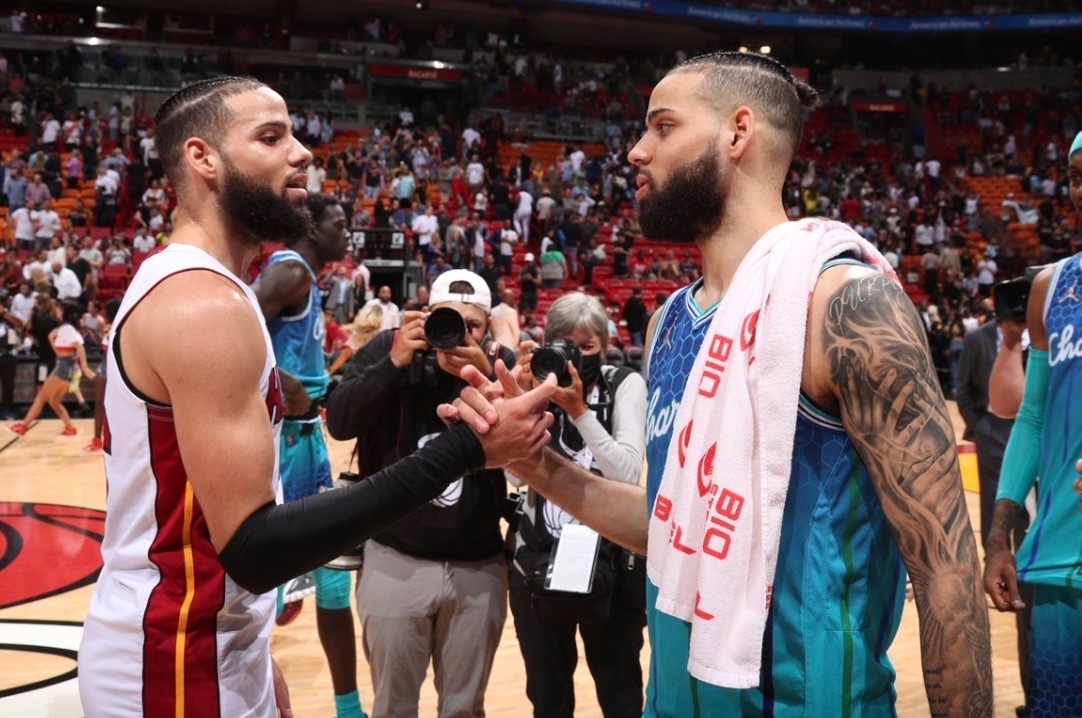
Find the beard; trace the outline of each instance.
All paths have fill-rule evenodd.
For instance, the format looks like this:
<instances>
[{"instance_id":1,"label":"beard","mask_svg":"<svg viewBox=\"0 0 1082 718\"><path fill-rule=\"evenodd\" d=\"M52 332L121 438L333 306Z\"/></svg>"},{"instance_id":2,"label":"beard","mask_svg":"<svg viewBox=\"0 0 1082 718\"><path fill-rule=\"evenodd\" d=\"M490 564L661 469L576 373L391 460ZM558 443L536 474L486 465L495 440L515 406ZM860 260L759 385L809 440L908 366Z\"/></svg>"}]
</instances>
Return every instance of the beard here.
<instances>
[{"instance_id":1,"label":"beard","mask_svg":"<svg viewBox=\"0 0 1082 718\"><path fill-rule=\"evenodd\" d=\"M639 223L644 235L652 240L685 243L695 242L715 231L720 225L724 215L726 203L719 152L712 145L702 152L698 158L675 169L663 188L658 188L653 177L646 170L642 172L648 177L649 193L640 201Z\"/></svg>"},{"instance_id":2,"label":"beard","mask_svg":"<svg viewBox=\"0 0 1082 718\"><path fill-rule=\"evenodd\" d=\"M225 219L231 230L245 246L257 248L265 241L280 241L289 243L309 235L314 225L305 203L297 205L289 198L285 185L278 194L267 184L251 179L235 169L234 165L226 158L225 163L227 170L224 174L221 191L221 201Z\"/></svg>"}]
</instances>

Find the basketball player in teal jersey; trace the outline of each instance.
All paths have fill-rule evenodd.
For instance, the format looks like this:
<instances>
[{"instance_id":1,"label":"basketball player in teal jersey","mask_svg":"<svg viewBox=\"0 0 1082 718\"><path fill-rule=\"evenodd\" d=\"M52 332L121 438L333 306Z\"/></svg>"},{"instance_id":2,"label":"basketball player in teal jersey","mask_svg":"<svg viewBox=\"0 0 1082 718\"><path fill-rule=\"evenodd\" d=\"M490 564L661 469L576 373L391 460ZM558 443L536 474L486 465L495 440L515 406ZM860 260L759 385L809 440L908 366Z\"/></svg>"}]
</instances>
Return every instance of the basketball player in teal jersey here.
<instances>
[{"instance_id":1,"label":"basketball player in teal jersey","mask_svg":"<svg viewBox=\"0 0 1082 718\"><path fill-rule=\"evenodd\" d=\"M919 611L922 660L929 705L934 716L992 716L992 694L988 615L981 592L977 551L964 500L952 425L913 304L895 282L868 267L841 256L821 266L809 306L806 340L791 347L804 356L791 467L765 633L748 637L763 653L757 686L726 689L691 676L691 624L658 609L658 586L647 582L648 625L652 649L645 717L677 718L895 716L894 670L886 656L901 616L908 567ZM639 172L640 221L644 234L655 239L698 243L703 253L703 279L676 293L652 319L648 331L647 488L614 484L579 471L547 450L540 461L517 462L507 469L600 533L636 552L669 556L675 540L654 542L648 530L685 386L712 319L745 256L768 231L791 231L781 200L783 183L801 135L804 112L814 104L814 92L772 59L749 53L719 53L690 60L670 72L652 92L645 134L628 156ZM478 431L502 389L470 376L480 392L439 411L447 421L466 420ZM716 645L718 655L733 647Z\"/></svg>"},{"instance_id":2,"label":"basketball player in teal jersey","mask_svg":"<svg viewBox=\"0 0 1082 718\"><path fill-rule=\"evenodd\" d=\"M1031 342L1022 404L1006 451L989 540L984 585L1000 611L1017 611L1025 607L1018 590L1019 581L1033 585L1031 666L1027 702L1032 718L1082 714L1082 506L1072 488L1077 488L1082 465L1082 357L1082 252L1046 268L1033 280L1027 319ZM1012 557L1008 537L1023 510L1023 502L1039 476L1037 511L1024 541ZM1082 214L1082 133L1077 135L1068 153L1069 194L1076 211Z\"/></svg>"},{"instance_id":3,"label":"basketball player in teal jersey","mask_svg":"<svg viewBox=\"0 0 1082 718\"><path fill-rule=\"evenodd\" d=\"M325 194L308 195L307 202L314 226L309 236L287 244L288 248L274 253L252 287L266 320L280 372L287 413L282 426L280 468L285 502L312 496L332 486L331 468L323 435L319 401L326 396L330 381L326 370L323 350L324 327L318 277L326 264L342 260L348 249L347 217L338 201ZM330 669L338 718L361 718L363 714L356 682L356 647L351 605L351 573L320 567L310 573L315 582L317 629Z\"/></svg>"}]
</instances>

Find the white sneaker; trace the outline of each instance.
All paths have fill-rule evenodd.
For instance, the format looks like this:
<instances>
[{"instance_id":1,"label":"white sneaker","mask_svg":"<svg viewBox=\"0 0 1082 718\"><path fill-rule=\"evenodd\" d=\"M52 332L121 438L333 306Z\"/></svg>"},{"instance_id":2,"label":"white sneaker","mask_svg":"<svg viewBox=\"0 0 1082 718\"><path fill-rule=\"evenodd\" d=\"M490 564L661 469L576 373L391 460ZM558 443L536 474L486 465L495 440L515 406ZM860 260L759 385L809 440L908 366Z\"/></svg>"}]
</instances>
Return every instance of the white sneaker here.
<instances>
[{"instance_id":1,"label":"white sneaker","mask_svg":"<svg viewBox=\"0 0 1082 718\"><path fill-rule=\"evenodd\" d=\"M283 602L288 604L294 602L302 600L306 596L313 595L316 591L316 586L313 578L311 574L307 573L287 582L283 588Z\"/></svg>"}]
</instances>

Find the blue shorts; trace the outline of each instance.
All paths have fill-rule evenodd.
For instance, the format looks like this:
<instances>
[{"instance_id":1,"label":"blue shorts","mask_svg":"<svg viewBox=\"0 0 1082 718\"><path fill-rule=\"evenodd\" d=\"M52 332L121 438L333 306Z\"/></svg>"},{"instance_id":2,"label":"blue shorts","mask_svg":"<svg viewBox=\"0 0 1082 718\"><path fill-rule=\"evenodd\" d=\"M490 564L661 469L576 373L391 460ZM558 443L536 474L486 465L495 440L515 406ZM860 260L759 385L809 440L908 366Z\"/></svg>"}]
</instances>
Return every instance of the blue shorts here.
<instances>
[{"instance_id":1,"label":"blue shorts","mask_svg":"<svg viewBox=\"0 0 1082 718\"><path fill-rule=\"evenodd\" d=\"M74 377L76 366L75 361L75 357L71 355L57 356L55 365L52 374L66 382L70 382Z\"/></svg>"},{"instance_id":2,"label":"blue shorts","mask_svg":"<svg viewBox=\"0 0 1082 718\"><path fill-rule=\"evenodd\" d=\"M280 472L283 488L284 501L288 503L306 497L318 494L322 490L332 488L331 465L328 456L322 429L321 419L316 418L308 421L283 420L281 435Z\"/></svg>"},{"instance_id":3,"label":"blue shorts","mask_svg":"<svg viewBox=\"0 0 1082 718\"><path fill-rule=\"evenodd\" d=\"M1082 715L1082 673L1078 670L1082 663L1082 590L1033 583L1032 635L1029 701L1031 718L1047 718Z\"/></svg>"}]
</instances>

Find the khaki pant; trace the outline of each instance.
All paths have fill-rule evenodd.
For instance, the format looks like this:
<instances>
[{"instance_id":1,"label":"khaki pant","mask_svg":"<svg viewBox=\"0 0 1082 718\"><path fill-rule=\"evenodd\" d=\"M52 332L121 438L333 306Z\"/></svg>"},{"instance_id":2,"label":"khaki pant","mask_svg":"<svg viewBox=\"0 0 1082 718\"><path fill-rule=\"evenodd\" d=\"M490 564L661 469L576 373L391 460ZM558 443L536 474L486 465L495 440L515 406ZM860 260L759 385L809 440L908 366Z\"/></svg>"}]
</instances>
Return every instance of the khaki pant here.
<instances>
[{"instance_id":1,"label":"khaki pant","mask_svg":"<svg viewBox=\"0 0 1082 718\"><path fill-rule=\"evenodd\" d=\"M438 718L482 718L484 714L484 695L506 616L507 574L502 556L479 562L453 562L418 559L369 540L365 548L365 567L356 593L358 615L363 628L363 650L371 668L374 696L370 718L417 718L419 694L431 658L439 701Z\"/></svg>"}]
</instances>

